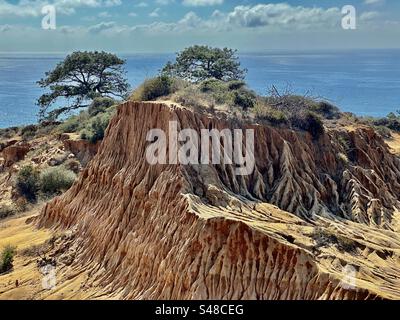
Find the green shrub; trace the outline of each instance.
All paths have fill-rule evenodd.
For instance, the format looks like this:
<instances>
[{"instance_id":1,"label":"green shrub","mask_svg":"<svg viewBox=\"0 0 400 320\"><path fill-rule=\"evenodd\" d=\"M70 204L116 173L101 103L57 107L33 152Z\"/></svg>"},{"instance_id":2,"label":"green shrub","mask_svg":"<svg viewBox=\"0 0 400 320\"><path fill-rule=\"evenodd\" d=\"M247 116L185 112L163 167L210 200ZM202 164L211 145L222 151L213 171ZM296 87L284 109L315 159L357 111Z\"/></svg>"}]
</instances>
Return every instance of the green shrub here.
<instances>
[{"instance_id":1,"label":"green shrub","mask_svg":"<svg viewBox=\"0 0 400 320\"><path fill-rule=\"evenodd\" d=\"M80 132L80 137L81 139L89 141L94 144L99 141L103 140L105 133L111 118L113 114L114 108L113 110L107 109L106 113L100 113L85 124L85 126Z\"/></svg>"},{"instance_id":2,"label":"green shrub","mask_svg":"<svg viewBox=\"0 0 400 320\"><path fill-rule=\"evenodd\" d=\"M84 129L80 132L80 138L84 140L90 140L91 134L88 130Z\"/></svg>"},{"instance_id":3,"label":"green shrub","mask_svg":"<svg viewBox=\"0 0 400 320\"><path fill-rule=\"evenodd\" d=\"M203 81L199 84L199 89L203 92L212 92L225 91L227 90L227 86L226 82L220 80L212 79L208 79Z\"/></svg>"},{"instance_id":4,"label":"green shrub","mask_svg":"<svg viewBox=\"0 0 400 320\"><path fill-rule=\"evenodd\" d=\"M26 140L30 139L34 137L38 129L36 125L30 125L23 127L21 130L21 136Z\"/></svg>"},{"instance_id":5,"label":"green shrub","mask_svg":"<svg viewBox=\"0 0 400 320\"><path fill-rule=\"evenodd\" d=\"M288 119L284 112L274 109L266 107L259 107L260 109L255 108L257 109L255 111L256 115L256 119L261 120L265 120L269 122L270 124L275 125L279 125L286 124L288 123Z\"/></svg>"},{"instance_id":6,"label":"green shrub","mask_svg":"<svg viewBox=\"0 0 400 320\"><path fill-rule=\"evenodd\" d=\"M393 117L392 118L389 114L389 117L382 118L378 119L374 119L371 121L373 126L380 127L386 127L394 131L399 132L400 132L400 118L395 116Z\"/></svg>"},{"instance_id":7,"label":"green shrub","mask_svg":"<svg viewBox=\"0 0 400 320\"><path fill-rule=\"evenodd\" d=\"M90 142L94 144L98 141L101 141L104 137L106 128L107 128L109 122L109 118L105 117L97 117L92 121L91 126L92 134L90 138Z\"/></svg>"},{"instance_id":8,"label":"green shrub","mask_svg":"<svg viewBox=\"0 0 400 320\"><path fill-rule=\"evenodd\" d=\"M16 187L17 191L29 201L34 203L37 199L37 195L39 190L39 184L40 176L39 171L35 169L31 166L25 166L18 172L16 180Z\"/></svg>"},{"instance_id":9,"label":"green shrub","mask_svg":"<svg viewBox=\"0 0 400 320\"><path fill-rule=\"evenodd\" d=\"M292 126L302 130L304 130L310 133L314 139L318 139L324 132L324 128L323 123L320 117L316 114L312 112L308 111L304 112L293 113L290 119Z\"/></svg>"},{"instance_id":10,"label":"green shrub","mask_svg":"<svg viewBox=\"0 0 400 320\"><path fill-rule=\"evenodd\" d=\"M225 82L220 80L212 79L208 79L200 83L199 88L201 92L209 95L214 100L216 104L223 105L233 106L234 105L242 109L246 110L254 107L257 99L257 95L252 91L246 88L246 82L237 80L235 81Z\"/></svg>"},{"instance_id":11,"label":"green shrub","mask_svg":"<svg viewBox=\"0 0 400 320\"><path fill-rule=\"evenodd\" d=\"M107 97L99 97L94 99L90 106L89 105L88 112L90 117L93 117L99 114L99 113L103 113L107 111L107 109L111 107L116 104L115 100L111 98Z\"/></svg>"},{"instance_id":12,"label":"green shrub","mask_svg":"<svg viewBox=\"0 0 400 320\"><path fill-rule=\"evenodd\" d=\"M11 128L0 129L0 137L4 138L5 139L9 139L16 135L19 131L19 128L17 127L9 127Z\"/></svg>"},{"instance_id":13,"label":"green shrub","mask_svg":"<svg viewBox=\"0 0 400 320\"><path fill-rule=\"evenodd\" d=\"M326 101L323 101L310 105L309 109L314 112L318 114L327 119L336 119L340 118L340 109Z\"/></svg>"},{"instance_id":14,"label":"green shrub","mask_svg":"<svg viewBox=\"0 0 400 320\"><path fill-rule=\"evenodd\" d=\"M87 111L83 111L78 114L80 115L74 115L65 120L58 128L58 131L62 133L72 133L79 132L85 125L89 120L89 115Z\"/></svg>"},{"instance_id":15,"label":"green shrub","mask_svg":"<svg viewBox=\"0 0 400 320\"><path fill-rule=\"evenodd\" d=\"M382 137L386 139L388 139L392 138L392 134L391 130L387 127L383 126L375 126L374 128L377 133Z\"/></svg>"},{"instance_id":16,"label":"green shrub","mask_svg":"<svg viewBox=\"0 0 400 320\"><path fill-rule=\"evenodd\" d=\"M242 89L238 91L235 91L234 102L238 107L240 107L245 110L250 109L254 107L256 102L256 95L253 93L247 90Z\"/></svg>"},{"instance_id":17,"label":"green shrub","mask_svg":"<svg viewBox=\"0 0 400 320\"><path fill-rule=\"evenodd\" d=\"M135 101L151 101L161 97L171 95L175 90L174 79L166 75L162 75L157 77L147 80L134 91L131 96L130 100Z\"/></svg>"},{"instance_id":18,"label":"green shrub","mask_svg":"<svg viewBox=\"0 0 400 320\"><path fill-rule=\"evenodd\" d=\"M75 181L76 177L75 173L64 168L60 166L61 167L55 167L49 168L43 171L40 176L40 190L43 194L47 196L51 196L62 193L70 188Z\"/></svg>"},{"instance_id":19,"label":"green shrub","mask_svg":"<svg viewBox=\"0 0 400 320\"><path fill-rule=\"evenodd\" d=\"M0 263L0 274L3 273L5 273L13 269L13 260L16 253L16 248L11 246L12 245L9 245L5 247L4 248L1 254Z\"/></svg>"},{"instance_id":20,"label":"green shrub","mask_svg":"<svg viewBox=\"0 0 400 320\"><path fill-rule=\"evenodd\" d=\"M238 90L242 89L246 87L246 82L241 80L234 80L227 83L229 91L230 90Z\"/></svg>"}]
</instances>

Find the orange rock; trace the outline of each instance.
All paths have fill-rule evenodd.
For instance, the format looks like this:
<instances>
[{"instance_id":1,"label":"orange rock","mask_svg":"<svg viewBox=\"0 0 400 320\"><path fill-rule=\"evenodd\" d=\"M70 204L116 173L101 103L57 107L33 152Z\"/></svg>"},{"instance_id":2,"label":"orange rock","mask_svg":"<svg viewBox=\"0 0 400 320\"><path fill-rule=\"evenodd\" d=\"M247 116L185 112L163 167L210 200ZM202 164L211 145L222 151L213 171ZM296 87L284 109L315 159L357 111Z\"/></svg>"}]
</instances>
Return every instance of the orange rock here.
<instances>
[{"instance_id":1,"label":"orange rock","mask_svg":"<svg viewBox=\"0 0 400 320\"><path fill-rule=\"evenodd\" d=\"M81 140L77 140L65 139L67 140L63 140L64 148L75 155L78 160L85 166L96 154L98 151L101 141L97 142L99 143L93 144L88 141L80 139Z\"/></svg>"},{"instance_id":2,"label":"orange rock","mask_svg":"<svg viewBox=\"0 0 400 320\"><path fill-rule=\"evenodd\" d=\"M198 130L205 128L223 129L236 127L237 123L213 118L180 108L172 108L160 103L125 103L118 108L117 114L111 121L98 152L71 189L45 206L37 222L39 226L74 230L77 250L75 263L93 269L91 282L102 285L122 299L342 299L391 298L399 297L400 270L391 266L399 261L400 240L394 231L398 231L396 211L400 208L400 161L389 152L383 141L367 129L348 133L349 149L343 150L335 133L326 133L316 142L306 133L242 123L241 128L254 128L256 139L255 152L256 168L252 176L234 176L232 166L212 165L185 166L181 165L150 165L145 161L146 135L149 129L160 128L168 131L169 120L177 120L180 127ZM357 281L352 288L342 284L342 270L346 264L356 265ZM76 154L88 152L88 143L65 140L66 148ZM382 248L391 254L390 259L378 261L372 253L378 252ZM339 152L346 152L350 160L344 164L337 156ZM335 235L318 236L316 226ZM318 243L323 239L333 239L333 243ZM344 239L351 239L352 245L345 246ZM380 263L375 270L374 263Z\"/></svg>"},{"instance_id":3,"label":"orange rock","mask_svg":"<svg viewBox=\"0 0 400 320\"><path fill-rule=\"evenodd\" d=\"M2 151L3 157L5 161L4 166L8 167L12 166L15 163L24 159L26 155L30 150L30 146L27 144L22 144L20 145L12 145L7 147Z\"/></svg>"}]
</instances>

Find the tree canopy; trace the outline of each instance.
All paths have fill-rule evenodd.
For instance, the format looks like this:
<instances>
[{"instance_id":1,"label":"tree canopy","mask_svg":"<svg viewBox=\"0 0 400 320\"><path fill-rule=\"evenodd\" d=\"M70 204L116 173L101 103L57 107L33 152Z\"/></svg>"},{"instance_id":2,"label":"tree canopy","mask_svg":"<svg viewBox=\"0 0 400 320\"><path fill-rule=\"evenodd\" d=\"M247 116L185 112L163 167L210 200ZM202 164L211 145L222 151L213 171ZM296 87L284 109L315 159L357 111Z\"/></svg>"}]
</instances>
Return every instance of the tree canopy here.
<instances>
[{"instance_id":1,"label":"tree canopy","mask_svg":"<svg viewBox=\"0 0 400 320\"><path fill-rule=\"evenodd\" d=\"M174 63L170 62L163 68L162 73L171 76L182 78L194 82L199 82L208 79L215 79L224 81L243 80L248 70L240 68L240 63L237 56L237 51L229 48L214 48L207 46L200 46L196 45L188 48L177 54L176 60Z\"/></svg>"},{"instance_id":2,"label":"tree canopy","mask_svg":"<svg viewBox=\"0 0 400 320\"><path fill-rule=\"evenodd\" d=\"M43 88L49 88L50 92L42 95L37 102L40 108L39 115L40 120L56 120L60 115L80 108L87 107L94 98L98 97L125 98L129 87L128 83L125 77L125 71L123 67L125 61L110 53L102 52L83 52L75 52L67 56L64 61L58 63L54 70L46 73L44 78L37 82ZM65 101L69 105L52 109L52 105L60 99L65 99Z\"/></svg>"}]
</instances>

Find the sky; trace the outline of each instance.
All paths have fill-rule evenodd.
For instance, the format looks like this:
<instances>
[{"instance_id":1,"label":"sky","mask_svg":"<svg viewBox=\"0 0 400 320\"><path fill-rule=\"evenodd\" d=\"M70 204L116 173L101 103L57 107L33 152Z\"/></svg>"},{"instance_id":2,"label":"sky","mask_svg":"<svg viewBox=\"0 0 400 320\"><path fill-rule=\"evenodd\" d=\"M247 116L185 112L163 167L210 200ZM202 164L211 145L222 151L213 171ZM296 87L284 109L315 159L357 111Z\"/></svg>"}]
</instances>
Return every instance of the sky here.
<instances>
[{"instance_id":1,"label":"sky","mask_svg":"<svg viewBox=\"0 0 400 320\"><path fill-rule=\"evenodd\" d=\"M400 48L400 0L288 0L284 1L236 0L150 0L146 1L124 0L0 0L0 52L70 52L76 50L101 50L131 53L172 53L194 44L236 48L242 52L259 52L267 50L308 50L327 49ZM355 29L343 29L342 18L348 14L341 11L346 4L355 7ZM42 10L47 4L55 7L55 29L43 29L41 20L51 21Z\"/></svg>"}]
</instances>

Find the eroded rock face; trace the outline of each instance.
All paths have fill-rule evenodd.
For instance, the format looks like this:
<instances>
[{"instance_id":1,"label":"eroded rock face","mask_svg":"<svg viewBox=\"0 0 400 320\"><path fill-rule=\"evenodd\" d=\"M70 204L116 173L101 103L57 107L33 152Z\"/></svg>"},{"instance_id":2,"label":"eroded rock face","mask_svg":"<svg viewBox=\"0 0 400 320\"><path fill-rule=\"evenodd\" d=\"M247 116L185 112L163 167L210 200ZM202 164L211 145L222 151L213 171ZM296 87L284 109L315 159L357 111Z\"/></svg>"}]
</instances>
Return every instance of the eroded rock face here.
<instances>
[{"instance_id":1,"label":"eroded rock face","mask_svg":"<svg viewBox=\"0 0 400 320\"><path fill-rule=\"evenodd\" d=\"M399 248L399 160L388 152L387 145L371 130L359 130L352 133L331 131L315 141L308 134L256 125L237 124L207 117L188 110L150 103L127 103L120 106L117 114L111 122L99 151L81 175L79 180L66 194L46 205L38 222L39 226L69 229L75 234L76 259L72 265L76 268L83 265L92 271L88 285L101 285L107 294L124 299L355 299L400 297ZM202 129L247 128L255 129L255 150L256 168L251 176L235 176L233 166L211 165L184 166L180 165L150 165L145 161L146 136L149 129L160 128L167 132L170 120L177 120L180 128ZM345 161L337 155L344 152L349 160ZM350 280L347 272L349 266L354 270ZM344 135L346 146L341 146Z\"/></svg>"},{"instance_id":2,"label":"eroded rock face","mask_svg":"<svg viewBox=\"0 0 400 320\"><path fill-rule=\"evenodd\" d=\"M28 152L30 151L30 147L29 144L19 143L21 144L14 144L7 147L2 150L2 155L4 159L4 165L5 167L9 167L16 163L17 162L23 160Z\"/></svg>"},{"instance_id":3,"label":"eroded rock face","mask_svg":"<svg viewBox=\"0 0 400 320\"><path fill-rule=\"evenodd\" d=\"M80 139L81 140L75 140L62 138L63 143L66 150L67 150L76 156L76 157L84 166L97 154L100 143L100 142L93 144L88 141Z\"/></svg>"}]
</instances>

